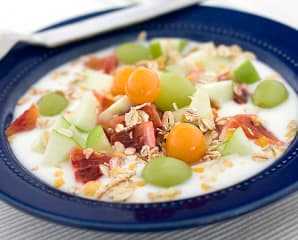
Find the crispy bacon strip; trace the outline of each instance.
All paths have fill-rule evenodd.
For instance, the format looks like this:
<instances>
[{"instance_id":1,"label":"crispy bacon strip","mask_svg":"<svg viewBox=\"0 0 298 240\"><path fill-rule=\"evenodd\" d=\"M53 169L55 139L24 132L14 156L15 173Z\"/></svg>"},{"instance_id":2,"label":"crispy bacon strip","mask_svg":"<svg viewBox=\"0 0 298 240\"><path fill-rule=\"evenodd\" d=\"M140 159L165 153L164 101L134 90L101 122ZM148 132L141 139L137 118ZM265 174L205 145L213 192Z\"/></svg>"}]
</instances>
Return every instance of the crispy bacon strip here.
<instances>
[{"instance_id":1,"label":"crispy bacon strip","mask_svg":"<svg viewBox=\"0 0 298 240\"><path fill-rule=\"evenodd\" d=\"M97 71L101 70L108 74L114 71L117 67L119 63L119 62L115 54L114 54L103 57L99 57L91 56L84 64L86 67Z\"/></svg>"},{"instance_id":2,"label":"crispy bacon strip","mask_svg":"<svg viewBox=\"0 0 298 240\"><path fill-rule=\"evenodd\" d=\"M27 131L34 129L36 126L37 120L40 114L39 111L38 107L34 104L32 104L29 109L28 109L21 115L11 123L5 131L6 135L9 136L20 132Z\"/></svg>"},{"instance_id":3,"label":"crispy bacon strip","mask_svg":"<svg viewBox=\"0 0 298 240\"><path fill-rule=\"evenodd\" d=\"M70 159L74 173L76 181L83 183L97 179L103 175L101 171L100 170L99 165L103 164L108 165L112 156L108 154L102 153L94 152L89 156L88 156L84 153L84 149L79 147L74 147L76 148L73 148L70 154Z\"/></svg>"},{"instance_id":4,"label":"crispy bacon strip","mask_svg":"<svg viewBox=\"0 0 298 240\"><path fill-rule=\"evenodd\" d=\"M159 128L163 126L160 116L155 105L151 103L147 105L146 105L139 110L141 110L145 112L149 115L149 120L152 121L155 128Z\"/></svg>"},{"instance_id":5,"label":"crispy bacon strip","mask_svg":"<svg viewBox=\"0 0 298 240\"><path fill-rule=\"evenodd\" d=\"M233 98L234 101L239 104L243 104L247 103L250 96L250 94L246 85L244 84L239 84L235 86L235 88Z\"/></svg>"},{"instance_id":6,"label":"crispy bacon strip","mask_svg":"<svg viewBox=\"0 0 298 240\"><path fill-rule=\"evenodd\" d=\"M263 136L267 137L270 143L274 145L284 145L285 143L281 141L270 131L260 122L256 116L257 115L249 114L239 114L232 117L231 118L225 126L223 131L228 129L241 127L249 139L258 139Z\"/></svg>"},{"instance_id":7,"label":"crispy bacon strip","mask_svg":"<svg viewBox=\"0 0 298 240\"><path fill-rule=\"evenodd\" d=\"M126 147L132 147L136 148L137 151L140 151L144 145L149 145L147 146L152 147L156 146L155 130L154 129L153 124L150 120L149 122L144 122L133 127L132 129L120 131L121 132L111 134L110 139L111 143L120 142Z\"/></svg>"},{"instance_id":8,"label":"crispy bacon strip","mask_svg":"<svg viewBox=\"0 0 298 240\"><path fill-rule=\"evenodd\" d=\"M95 96L99 103L100 108L100 112L104 111L106 109L115 102L114 101L114 100L105 96L105 95L100 94L98 91L94 90L93 91L93 95Z\"/></svg>"}]
</instances>

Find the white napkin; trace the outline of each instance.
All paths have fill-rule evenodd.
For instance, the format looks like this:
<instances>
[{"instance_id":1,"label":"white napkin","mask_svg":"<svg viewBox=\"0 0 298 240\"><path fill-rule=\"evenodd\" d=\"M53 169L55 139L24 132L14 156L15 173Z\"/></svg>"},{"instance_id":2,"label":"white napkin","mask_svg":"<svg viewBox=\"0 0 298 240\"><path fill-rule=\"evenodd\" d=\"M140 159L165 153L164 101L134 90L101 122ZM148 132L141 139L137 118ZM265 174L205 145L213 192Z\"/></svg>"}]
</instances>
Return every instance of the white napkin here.
<instances>
[{"instance_id":1,"label":"white napkin","mask_svg":"<svg viewBox=\"0 0 298 240\"><path fill-rule=\"evenodd\" d=\"M10 0L0 2L0 29L21 33L29 33L67 19L90 13L127 5L133 2L137 2L137 0Z\"/></svg>"},{"instance_id":2,"label":"white napkin","mask_svg":"<svg viewBox=\"0 0 298 240\"><path fill-rule=\"evenodd\" d=\"M14 32L29 33L36 30L67 19L84 14L99 11L110 8L123 6L136 1L140 2L153 1L159 1L157 0L22 0L2 0L0 4L0 29L6 29ZM208 0L205 5L233 8L265 16L289 25L297 29L298 29L298 16L297 12L298 6L298 1L288 0L272 0L268 1L254 0Z\"/></svg>"}]
</instances>

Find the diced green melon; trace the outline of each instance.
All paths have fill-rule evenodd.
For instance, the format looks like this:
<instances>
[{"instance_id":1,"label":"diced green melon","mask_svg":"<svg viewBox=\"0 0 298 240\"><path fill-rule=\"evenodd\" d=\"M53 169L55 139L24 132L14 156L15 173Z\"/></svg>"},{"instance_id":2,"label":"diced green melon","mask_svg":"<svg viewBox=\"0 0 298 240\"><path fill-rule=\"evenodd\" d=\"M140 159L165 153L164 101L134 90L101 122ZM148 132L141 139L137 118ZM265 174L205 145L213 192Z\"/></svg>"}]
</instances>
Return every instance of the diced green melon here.
<instances>
[{"instance_id":1,"label":"diced green melon","mask_svg":"<svg viewBox=\"0 0 298 240\"><path fill-rule=\"evenodd\" d=\"M120 98L110 106L102 112L100 113L99 118L100 122L103 123L107 123L116 115L120 115L128 111L133 105L133 104L126 95Z\"/></svg>"},{"instance_id":2,"label":"diced green melon","mask_svg":"<svg viewBox=\"0 0 298 240\"><path fill-rule=\"evenodd\" d=\"M69 127L69 131L70 129L73 133L73 137L72 138L76 143L82 147L85 147L85 142L86 142L84 137L82 135L77 129L74 125L72 125Z\"/></svg>"},{"instance_id":3,"label":"diced green melon","mask_svg":"<svg viewBox=\"0 0 298 240\"><path fill-rule=\"evenodd\" d=\"M213 43L208 43L204 44L200 44L199 46L199 50L196 51L192 53L178 61L178 65L186 72L189 73L196 70L201 69L208 71L213 71L217 72L222 70L225 69L230 69L232 64L232 63L231 59L214 54L212 53L216 51L216 49Z\"/></svg>"},{"instance_id":4,"label":"diced green melon","mask_svg":"<svg viewBox=\"0 0 298 240\"><path fill-rule=\"evenodd\" d=\"M222 153L223 152L225 148L226 142L220 144L214 149L217 151L221 152Z\"/></svg>"},{"instance_id":5,"label":"diced green melon","mask_svg":"<svg viewBox=\"0 0 298 240\"><path fill-rule=\"evenodd\" d=\"M86 147L88 148L92 148L96 151L100 151L105 150L103 151L108 151L111 149L111 145L102 127L100 126L98 126L96 127L88 133L87 141L86 142Z\"/></svg>"},{"instance_id":6,"label":"diced green melon","mask_svg":"<svg viewBox=\"0 0 298 240\"><path fill-rule=\"evenodd\" d=\"M214 43L215 42L209 41L211 42L199 43L198 45L199 49L206 52L211 53L214 49L215 51L216 47Z\"/></svg>"},{"instance_id":7,"label":"diced green melon","mask_svg":"<svg viewBox=\"0 0 298 240\"><path fill-rule=\"evenodd\" d=\"M157 39L153 39L149 45L149 47L152 57L155 58L159 57L163 55L166 56L168 53L168 51L172 51L171 50L179 52L183 51L186 46L187 46L188 42L188 41L184 39L174 38L155 38Z\"/></svg>"},{"instance_id":8,"label":"diced green melon","mask_svg":"<svg viewBox=\"0 0 298 240\"><path fill-rule=\"evenodd\" d=\"M217 103L223 103L229 101L233 99L233 81L229 80L225 81L216 82L202 85L201 86L202 88L207 91L208 94L211 100Z\"/></svg>"},{"instance_id":9,"label":"diced green melon","mask_svg":"<svg viewBox=\"0 0 298 240\"><path fill-rule=\"evenodd\" d=\"M186 110L188 107L183 107L185 108L181 108L176 110L172 112L174 116L175 122L181 122L183 119L184 114Z\"/></svg>"},{"instance_id":10,"label":"diced green melon","mask_svg":"<svg viewBox=\"0 0 298 240\"><path fill-rule=\"evenodd\" d=\"M92 93L88 92L83 97L80 102L75 111L72 119L72 123L79 129L83 131L89 131L95 127L96 126L97 118L97 114L98 102L94 95Z\"/></svg>"},{"instance_id":11,"label":"diced green melon","mask_svg":"<svg viewBox=\"0 0 298 240\"><path fill-rule=\"evenodd\" d=\"M77 142L81 147L85 147L85 140L81 133L76 129L76 127L71 124L65 117L61 116L59 116L56 120L53 126L53 129L58 130L62 128L68 129L72 131L73 133L73 140Z\"/></svg>"},{"instance_id":12,"label":"diced green melon","mask_svg":"<svg viewBox=\"0 0 298 240\"><path fill-rule=\"evenodd\" d=\"M68 159L70 152L72 148L78 145L72 138L62 134L56 130L52 130L50 134L49 140L44 154L43 163L44 165L53 166L58 164Z\"/></svg>"},{"instance_id":13,"label":"diced green melon","mask_svg":"<svg viewBox=\"0 0 298 240\"><path fill-rule=\"evenodd\" d=\"M40 139L37 139L32 145L32 150L37 153L40 153L41 154L45 152L45 146L42 144L41 143Z\"/></svg>"},{"instance_id":14,"label":"diced green melon","mask_svg":"<svg viewBox=\"0 0 298 240\"><path fill-rule=\"evenodd\" d=\"M236 129L228 141L225 142L223 148L221 149L219 149L219 151L221 150L222 155L226 155L237 154L245 156L246 155L250 155L252 152L252 147L250 141L249 141L241 127L240 127Z\"/></svg>"},{"instance_id":15,"label":"diced green melon","mask_svg":"<svg viewBox=\"0 0 298 240\"><path fill-rule=\"evenodd\" d=\"M48 133L49 135L48 131L45 131L41 133L35 140L32 145L32 150L37 153L44 153L47 145L48 137Z\"/></svg>"},{"instance_id":16,"label":"diced green melon","mask_svg":"<svg viewBox=\"0 0 298 240\"><path fill-rule=\"evenodd\" d=\"M204 51L200 50L190 54L186 57L179 60L177 64L181 70L182 69L184 72L189 73L195 71L201 68L205 69L204 68L205 62L211 57Z\"/></svg>"},{"instance_id":17,"label":"diced green melon","mask_svg":"<svg viewBox=\"0 0 298 240\"><path fill-rule=\"evenodd\" d=\"M180 39L177 45L178 45L178 51L181 52L185 49L188 44L188 41L185 39Z\"/></svg>"},{"instance_id":18,"label":"diced green melon","mask_svg":"<svg viewBox=\"0 0 298 240\"><path fill-rule=\"evenodd\" d=\"M210 125L210 127L214 127L214 122L212 110L208 93L203 89L197 86L196 91L191 98L192 99L189 108L192 109L196 110L197 113L199 117L203 119L208 121Z\"/></svg>"},{"instance_id":19,"label":"diced green melon","mask_svg":"<svg viewBox=\"0 0 298 240\"><path fill-rule=\"evenodd\" d=\"M113 84L113 78L112 76L98 71L90 70L86 70L84 71L85 77L83 80L79 81L78 80L78 85L85 88L92 90L95 90L99 92L110 92L112 88Z\"/></svg>"},{"instance_id":20,"label":"diced green melon","mask_svg":"<svg viewBox=\"0 0 298 240\"><path fill-rule=\"evenodd\" d=\"M232 63L231 59L224 57L218 56L215 56L208 58L204 63L205 70L210 71L219 72L223 70L227 70L231 68L232 64Z\"/></svg>"},{"instance_id":21,"label":"diced green melon","mask_svg":"<svg viewBox=\"0 0 298 240\"><path fill-rule=\"evenodd\" d=\"M68 128L72 125L71 124L64 116L59 116L55 121L54 126L53 124L53 129L57 129L55 130L62 128Z\"/></svg>"},{"instance_id":22,"label":"diced green melon","mask_svg":"<svg viewBox=\"0 0 298 240\"><path fill-rule=\"evenodd\" d=\"M236 82L242 83L251 84L256 82L260 80L260 77L257 71L254 66L250 60L246 60L240 64L233 72L234 78Z\"/></svg>"},{"instance_id":23,"label":"diced green melon","mask_svg":"<svg viewBox=\"0 0 298 240\"><path fill-rule=\"evenodd\" d=\"M176 65L167 65L165 71L168 72L173 72L181 75L182 76L186 76L186 72L180 67L182 66Z\"/></svg>"},{"instance_id":24,"label":"diced green melon","mask_svg":"<svg viewBox=\"0 0 298 240\"><path fill-rule=\"evenodd\" d=\"M200 44L199 46L199 50L195 51L178 61L178 65L186 72L189 73L193 71L195 71L199 68L203 67L204 69L205 62L207 62L210 58L210 51L211 51L215 49L215 45L211 42L210 43Z\"/></svg>"},{"instance_id":25,"label":"diced green melon","mask_svg":"<svg viewBox=\"0 0 298 240\"><path fill-rule=\"evenodd\" d=\"M32 146L32 150L35 152L40 153L44 153L47 146L47 142L45 140L45 132L42 132L33 143ZM53 125L53 129L57 130L58 129L62 128L69 129L71 125L63 116L59 116L55 121L55 122Z\"/></svg>"},{"instance_id":26,"label":"diced green melon","mask_svg":"<svg viewBox=\"0 0 298 240\"><path fill-rule=\"evenodd\" d=\"M163 51L161 44L159 41L152 41L149 45L149 49L151 53L151 54L154 59L159 57L163 55L164 54Z\"/></svg>"}]
</instances>

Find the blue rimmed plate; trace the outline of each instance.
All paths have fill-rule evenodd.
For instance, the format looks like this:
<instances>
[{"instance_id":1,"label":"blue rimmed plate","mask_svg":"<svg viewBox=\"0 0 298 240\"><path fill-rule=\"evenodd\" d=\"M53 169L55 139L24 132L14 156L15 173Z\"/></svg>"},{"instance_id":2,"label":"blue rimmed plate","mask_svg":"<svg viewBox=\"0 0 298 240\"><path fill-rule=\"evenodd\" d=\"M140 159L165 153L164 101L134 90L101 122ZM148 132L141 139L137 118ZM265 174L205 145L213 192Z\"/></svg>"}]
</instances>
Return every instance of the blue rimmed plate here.
<instances>
[{"instance_id":1,"label":"blue rimmed plate","mask_svg":"<svg viewBox=\"0 0 298 240\"><path fill-rule=\"evenodd\" d=\"M213 41L218 44L239 44L244 48L256 53L259 59L271 66L285 78L297 93L298 89L298 49L297 44L298 32L288 27L272 21L252 15L224 9L204 7L192 7L181 11L161 17L157 19L76 43L53 49L18 44L0 64L0 139L0 197L15 206L41 217L67 224L95 229L121 231L141 231L174 229L201 225L237 216L270 203L298 189L298 144L297 137L283 156L268 168L259 174L245 181L226 189L202 196L183 200L162 203L142 204L129 204L98 202L80 198L56 190L41 182L21 166L13 154L4 134L4 129L11 120L13 110L17 100L32 84L49 71L64 63L83 55L123 42L134 39L140 31L146 30L149 38L157 36L170 36L188 38L199 41Z\"/></svg>"}]
</instances>

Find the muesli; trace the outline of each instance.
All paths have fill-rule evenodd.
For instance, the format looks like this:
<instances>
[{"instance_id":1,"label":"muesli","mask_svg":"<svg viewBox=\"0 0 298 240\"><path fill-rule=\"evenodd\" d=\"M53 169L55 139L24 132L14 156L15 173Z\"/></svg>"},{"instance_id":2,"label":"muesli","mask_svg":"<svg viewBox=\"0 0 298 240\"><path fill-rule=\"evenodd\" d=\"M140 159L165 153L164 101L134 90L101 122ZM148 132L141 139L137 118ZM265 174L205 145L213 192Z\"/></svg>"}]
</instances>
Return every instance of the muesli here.
<instances>
[{"instance_id":1,"label":"muesli","mask_svg":"<svg viewBox=\"0 0 298 240\"><path fill-rule=\"evenodd\" d=\"M15 109L15 119L6 130L6 134L13 150L19 161L36 176L50 185L65 192L101 201L131 202L146 202L167 201L201 195L232 185L253 175L267 167L283 153L297 133L297 115L298 107L296 94L284 80L268 66L257 60L253 53L245 51L236 45L229 46L223 45L216 46L212 43L191 42L184 39L168 38L158 38L150 41L134 42L125 43L110 49L79 58L62 66L46 75L26 92L19 100Z\"/></svg>"}]
</instances>

